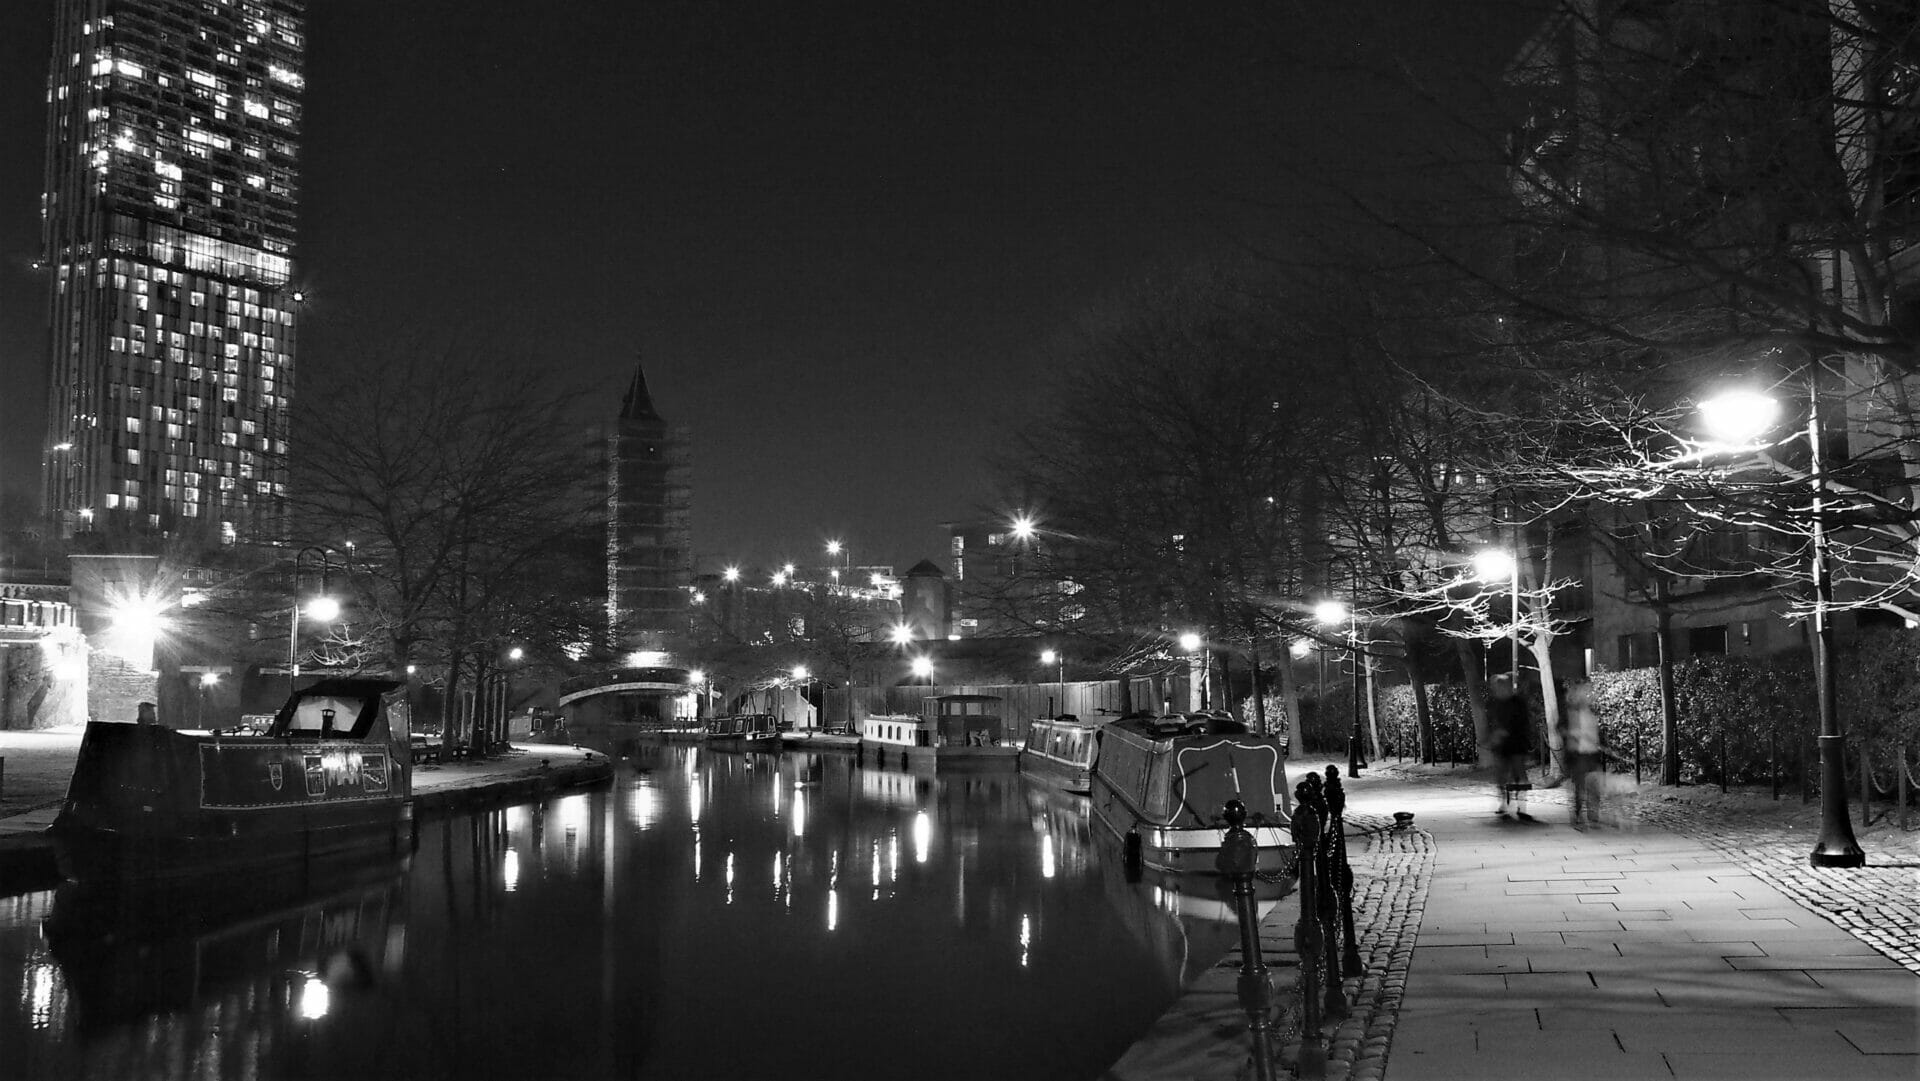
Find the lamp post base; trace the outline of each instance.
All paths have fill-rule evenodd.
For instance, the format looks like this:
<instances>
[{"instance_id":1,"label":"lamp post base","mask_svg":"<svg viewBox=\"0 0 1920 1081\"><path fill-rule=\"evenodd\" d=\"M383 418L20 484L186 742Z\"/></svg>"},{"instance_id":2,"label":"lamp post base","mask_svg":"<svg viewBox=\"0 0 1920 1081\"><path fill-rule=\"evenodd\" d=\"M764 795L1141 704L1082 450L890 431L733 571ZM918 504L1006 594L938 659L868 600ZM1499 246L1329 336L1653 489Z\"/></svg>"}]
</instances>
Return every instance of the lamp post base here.
<instances>
[{"instance_id":1,"label":"lamp post base","mask_svg":"<svg viewBox=\"0 0 1920 1081\"><path fill-rule=\"evenodd\" d=\"M1842 735L1820 735L1822 825L1820 835L1809 857L1810 866L1847 868L1863 866L1865 862L1864 852L1856 841L1851 826L1845 788L1844 744Z\"/></svg>"}]
</instances>

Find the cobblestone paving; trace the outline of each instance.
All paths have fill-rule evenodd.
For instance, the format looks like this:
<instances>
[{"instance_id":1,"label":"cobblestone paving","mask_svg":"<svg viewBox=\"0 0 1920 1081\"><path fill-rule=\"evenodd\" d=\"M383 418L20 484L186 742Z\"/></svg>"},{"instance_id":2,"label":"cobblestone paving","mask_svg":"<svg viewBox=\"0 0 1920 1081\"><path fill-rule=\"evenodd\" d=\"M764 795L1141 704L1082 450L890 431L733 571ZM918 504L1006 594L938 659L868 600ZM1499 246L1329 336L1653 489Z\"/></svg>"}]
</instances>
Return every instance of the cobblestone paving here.
<instances>
[{"instance_id":1,"label":"cobblestone paving","mask_svg":"<svg viewBox=\"0 0 1920 1081\"><path fill-rule=\"evenodd\" d=\"M1407 975L1432 873L1434 846L1431 835L1422 829L1394 830L1391 817L1353 814L1345 820L1355 884L1354 919L1363 975L1343 981L1352 1012L1332 1030L1326 1053L1326 1077L1331 1081L1376 1081L1384 1075L1393 1029L1405 990ZM1290 1065L1298 1063L1300 1035L1297 1014L1284 1027L1289 1036L1281 1058ZM1353 853L1351 847L1360 832L1366 835L1365 854ZM1298 1003L1298 975L1288 998Z\"/></svg>"}]
</instances>

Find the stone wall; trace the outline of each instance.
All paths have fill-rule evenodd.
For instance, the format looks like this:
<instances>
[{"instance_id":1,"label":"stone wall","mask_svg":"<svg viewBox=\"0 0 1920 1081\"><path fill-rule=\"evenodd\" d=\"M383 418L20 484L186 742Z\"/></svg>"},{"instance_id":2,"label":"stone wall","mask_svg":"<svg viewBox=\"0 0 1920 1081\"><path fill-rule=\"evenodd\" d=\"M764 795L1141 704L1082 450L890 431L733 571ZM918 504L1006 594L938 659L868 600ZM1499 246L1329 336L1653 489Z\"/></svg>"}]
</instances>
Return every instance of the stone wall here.
<instances>
[{"instance_id":1,"label":"stone wall","mask_svg":"<svg viewBox=\"0 0 1920 1081\"><path fill-rule=\"evenodd\" d=\"M137 703L144 701L157 701L158 674L151 670L135 667L116 654L96 650L89 655L88 670L87 710L92 719L111 721L131 721L135 719ZM176 727L182 727L176 721L163 716L160 722Z\"/></svg>"},{"instance_id":2,"label":"stone wall","mask_svg":"<svg viewBox=\"0 0 1920 1081\"><path fill-rule=\"evenodd\" d=\"M76 661L71 667L75 677L84 668L78 661L86 646L76 637L0 643L0 729L29 730L81 724L86 720L85 685L80 679L62 679L58 663L64 654Z\"/></svg>"}]
</instances>

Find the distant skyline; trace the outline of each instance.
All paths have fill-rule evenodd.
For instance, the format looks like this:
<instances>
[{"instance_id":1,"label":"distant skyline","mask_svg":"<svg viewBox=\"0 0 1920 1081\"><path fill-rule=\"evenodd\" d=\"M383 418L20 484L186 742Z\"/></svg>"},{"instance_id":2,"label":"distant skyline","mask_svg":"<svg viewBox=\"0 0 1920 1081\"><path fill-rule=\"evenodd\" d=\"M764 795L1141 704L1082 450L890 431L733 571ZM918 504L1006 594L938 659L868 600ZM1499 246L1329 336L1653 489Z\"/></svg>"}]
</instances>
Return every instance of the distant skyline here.
<instances>
[{"instance_id":1,"label":"distant skyline","mask_svg":"<svg viewBox=\"0 0 1920 1081\"><path fill-rule=\"evenodd\" d=\"M1485 30L1515 20L1503 4L1351 3L1100 5L912 10L886 5L560 3L536 8L500 0L323 0L310 13L298 276L310 297L298 360L307 371L366 328L497 344L597 393L609 423L636 360L644 362L660 413L693 433L693 546L703 565L821 561L829 538L848 544L857 563L947 562L940 522L1000 511L983 461L1090 311L1132 281L1241 242L1282 248L1291 233L1327 221L1331 204L1290 172L1361 176L1417 133L1418 121L1349 73L1398 52L1485 68L1511 47ZM34 272L52 0L12 0L0 15L0 319L0 484L38 483L46 312Z\"/></svg>"}]
</instances>

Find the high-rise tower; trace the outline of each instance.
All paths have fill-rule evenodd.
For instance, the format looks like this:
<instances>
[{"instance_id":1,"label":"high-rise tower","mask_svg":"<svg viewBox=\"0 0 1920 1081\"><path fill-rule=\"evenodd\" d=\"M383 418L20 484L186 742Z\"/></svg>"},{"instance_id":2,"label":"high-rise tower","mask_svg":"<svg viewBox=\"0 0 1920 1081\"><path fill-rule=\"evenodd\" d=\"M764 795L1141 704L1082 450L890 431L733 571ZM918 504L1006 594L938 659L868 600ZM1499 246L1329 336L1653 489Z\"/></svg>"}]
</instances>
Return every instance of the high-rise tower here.
<instances>
[{"instance_id":1,"label":"high-rise tower","mask_svg":"<svg viewBox=\"0 0 1920 1081\"><path fill-rule=\"evenodd\" d=\"M684 631L691 574L689 540L690 466L686 433L670 428L656 410L642 370L638 364L608 444L608 617L615 639L630 650L671 650Z\"/></svg>"},{"instance_id":2,"label":"high-rise tower","mask_svg":"<svg viewBox=\"0 0 1920 1081\"><path fill-rule=\"evenodd\" d=\"M48 94L49 140L43 201L43 263L51 278L49 395L44 488L47 514L66 532L111 527L227 540L274 535L285 503L288 402L292 391L297 294L292 285L304 50L304 0L59 0Z\"/></svg>"}]
</instances>

